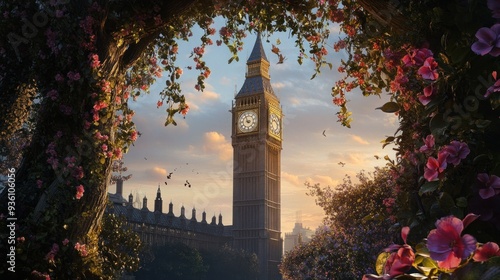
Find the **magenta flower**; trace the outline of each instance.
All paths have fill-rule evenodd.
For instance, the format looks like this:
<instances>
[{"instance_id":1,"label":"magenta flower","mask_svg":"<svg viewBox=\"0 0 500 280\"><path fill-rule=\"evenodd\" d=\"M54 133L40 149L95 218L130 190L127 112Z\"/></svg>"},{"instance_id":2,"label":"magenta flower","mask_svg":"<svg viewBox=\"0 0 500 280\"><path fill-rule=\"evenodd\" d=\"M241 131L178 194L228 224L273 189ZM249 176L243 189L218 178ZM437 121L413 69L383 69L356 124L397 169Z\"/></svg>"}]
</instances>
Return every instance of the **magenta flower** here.
<instances>
[{"instance_id":1,"label":"magenta flower","mask_svg":"<svg viewBox=\"0 0 500 280\"><path fill-rule=\"evenodd\" d=\"M84 189L83 185L80 185L75 187L76 189L76 193L75 198L79 200L83 195L84 193Z\"/></svg>"},{"instance_id":2,"label":"magenta flower","mask_svg":"<svg viewBox=\"0 0 500 280\"><path fill-rule=\"evenodd\" d=\"M438 160L433 157L429 157L426 165L424 169L424 178L428 180L429 182L438 180L439 175L445 170L447 166L447 162L446 159L449 155L445 152L442 152L438 153Z\"/></svg>"},{"instance_id":3,"label":"magenta flower","mask_svg":"<svg viewBox=\"0 0 500 280\"><path fill-rule=\"evenodd\" d=\"M488 0L487 3L488 8L492 11L492 17L495 18L500 18L500 1L496 0Z\"/></svg>"},{"instance_id":4,"label":"magenta flower","mask_svg":"<svg viewBox=\"0 0 500 280\"><path fill-rule=\"evenodd\" d=\"M478 30L475 35L478 40L471 46L472 51L479 55L483 56L489 53L491 56L497 57L500 53L500 24L497 23L490 28L486 27L483 27Z\"/></svg>"},{"instance_id":5,"label":"magenta flower","mask_svg":"<svg viewBox=\"0 0 500 280\"><path fill-rule=\"evenodd\" d=\"M473 257L474 261L482 262L487 261L490 257L500 256L500 250L499 245L493 242L487 242L487 243L476 249L476 250Z\"/></svg>"},{"instance_id":6,"label":"magenta flower","mask_svg":"<svg viewBox=\"0 0 500 280\"><path fill-rule=\"evenodd\" d=\"M467 259L476 249L476 239L472 236L468 234L461 236L461 234L464 228L479 216L472 214L468 214L463 220L463 221L453 216L450 216L439 219L436 223L436 228L430 232L427 238L427 247L430 253L430 257L435 260L440 268L447 269L453 269L459 266L461 260Z\"/></svg>"},{"instance_id":7,"label":"magenta flower","mask_svg":"<svg viewBox=\"0 0 500 280\"><path fill-rule=\"evenodd\" d=\"M489 175L485 173L481 173L477 175L477 179L483 184L481 188L479 190L479 195L480 195L482 199L487 199L494 196L498 194L500 194L500 179L499 177L495 175L489 176Z\"/></svg>"},{"instance_id":8,"label":"magenta flower","mask_svg":"<svg viewBox=\"0 0 500 280\"><path fill-rule=\"evenodd\" d=\"M428 57L432 57L433 55L432 51L426 48L422 48L420 49L416 49L412 50L409 54L405 55L402 59L402 61L406 67L415 66L422 66L424 62Z\"/></svg>"},{"instance_id":9,"label":"magenta flower","mask_svg":"<svg viewBox=\"0 0 500 280\"><path fill-rule=\"evenodd\" d=\"M432 96L434 95L435 91L434 87L432 85L428 85L430 86L425 87L423 91L423 95L419 95L418 98L421 103L425 106L426 105L432 100Z\"/></svg>"},{"instance_id":10,"label":"magenta flower","mask_svg":"<svg viewBox=\"0 0 500 280\"><path fill-rule=\"evenodd\" d=\"M393 251L386 261L384 268L384 274L388 274L391 278L395 276L403 274L409 270L410 270L415 260L415 255L411 247L406 242L410 229L409 227L403 227L401 231L401 236L405 244L401 245L394 244L385 249L386 252L390 252Z\"/></svg>"},{"instance_id":11,"label":"magenta flower","mask_svg":"<svg viewBox=\"0 0 500 280\"><path fill-rule=\"evenodd\" d=\"M461 160L466 158L470 151L466 143L456 141L452 141L449 146L448 144L444 149L445 152L448 153L447 162L452 164L456 166L461 163L460 162Z\"/></svg>"},{"instance_id":12,"label":"magenta flower","mask_svg":"<svg viewBox=\"0 0 500 280\"><path fill-rule=\"evenodd\" d=\"M430 134L426 136L427 137L423 139L424 143L425 144L421 147L420 147L419 151L424 153L432 151L433 146L434 148L435 143L435 139L433 135L431 134Z\"/></svg>"},{"instance_id":13,"label":"magenta flower","mask_svg":"<svg viewBox=\"0 0 500 280\"><path fill-rule=\"evenodd\" d=\"M418 74L420 74L424 79L431 80L436 80L439 76L438 72L437 71L438 64L434 59L433 57L428 57L424 62L423 66L419 67Z\"/></svg>"}]
</instances>

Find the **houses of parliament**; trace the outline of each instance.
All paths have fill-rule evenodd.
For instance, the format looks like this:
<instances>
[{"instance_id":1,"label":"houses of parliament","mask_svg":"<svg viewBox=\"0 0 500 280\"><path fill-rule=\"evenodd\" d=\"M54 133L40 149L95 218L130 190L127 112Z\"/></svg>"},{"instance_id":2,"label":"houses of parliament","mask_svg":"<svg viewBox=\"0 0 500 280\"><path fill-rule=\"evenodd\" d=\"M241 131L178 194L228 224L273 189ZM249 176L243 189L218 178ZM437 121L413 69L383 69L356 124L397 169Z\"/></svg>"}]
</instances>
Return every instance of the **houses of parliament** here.
<instances>
[{"instance_id":1,"label":"houses of parliament","mask_svg":"<svg viewBox=\"0 0 500 280\"><path fill-rule=\"evenodd\" d=\"M173 215L173 203L169 204L168 210L163 208L163 202L160 187L153 203L149 204L144 196L141 210L133 207L133 195L131 193L126 201L122 195L124 181L117 181L116 193L108 195L115 205L109 210L125 217L131 226L139 235L143 242L153 245L161 245L171 242L181 242L197 249L216 250L225 245L256 254L259 264L259 280L272 280L281 279L278 268L282 256L283 242L281 235L281 184L280 180L282 140L282 112L279 100L271 86L269 71L270 64L267 58L259 34L247 62L247 69L244 84L236 95L231 110L231 116L233 156L233 182L232 225L224 225L222 214L208 218L205 212L201 213L201 219L196 215L196 210L192 209L189 215L182 206L180 216Z\"/></svg>"}]
</instances>

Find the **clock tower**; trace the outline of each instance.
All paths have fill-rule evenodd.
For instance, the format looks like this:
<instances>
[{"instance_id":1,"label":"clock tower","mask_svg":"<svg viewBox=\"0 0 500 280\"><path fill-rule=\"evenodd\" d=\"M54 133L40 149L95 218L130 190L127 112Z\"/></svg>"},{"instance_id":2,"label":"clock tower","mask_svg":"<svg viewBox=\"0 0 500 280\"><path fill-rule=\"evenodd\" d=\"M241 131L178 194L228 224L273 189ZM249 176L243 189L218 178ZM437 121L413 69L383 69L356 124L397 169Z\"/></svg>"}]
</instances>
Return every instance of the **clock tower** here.
<instances>
[{"instance_id":1,"label":"clock tower","mask_svg":"<svg viewBox=\"0 0 500 280\"><path fill-rule=\"evenodd\" d=\"M259 33L247 63L247 69L245 82L235 98L232 111L233 178L233 227L234 247L256 254L259 260L260 280L270 280L281 279L278 268L282 255L281 220L280 169L282 144L282 119L283 115L279 101L271 86L269 71L270 64L265 54Z\"/></svg>"}]
</instances>

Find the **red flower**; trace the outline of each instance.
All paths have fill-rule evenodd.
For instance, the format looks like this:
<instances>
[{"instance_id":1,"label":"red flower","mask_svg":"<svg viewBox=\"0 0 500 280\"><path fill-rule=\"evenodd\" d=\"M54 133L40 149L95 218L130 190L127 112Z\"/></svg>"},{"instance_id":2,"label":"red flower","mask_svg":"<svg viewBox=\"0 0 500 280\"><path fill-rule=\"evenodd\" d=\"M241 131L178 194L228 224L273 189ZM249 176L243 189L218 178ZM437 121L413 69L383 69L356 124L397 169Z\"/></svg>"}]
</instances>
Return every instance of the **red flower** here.
<instances>
[{"instance_id":1,"label":"red flower","mask_svg":"<svg viewBox=\"0 0 500 280\"><path fill-rule=\"evenodd\" d=\"M424 62L423 66L419 68L418 73L419 74L425 79L430 80L435 80L440 76L437 72L437 68L438 64L434 59L433 57L428 57Z\"/></svg>"},{"instance_id":2,"label":"red flower","mask_svg":"<svg viewBox=\"0 0 500 280\"><path fill-rule=\"evenodd\" d=\"M425 106L426 105L432 100L432 96L434 95L435 91L434 87L432 85L428 85L430 86L425 87L423 91L423 95L419 95L418 98L421 103Z\"/></svg>"},{"instance_id":3,"label":"red flower","mask_svg":"<svg viewBox=\"0 0 500 280\"><path fill-rule=\"evenodd\" d=\"M463 221L453 216L450 216L439 219L436 223L436 228L430 232L427 238L427 247L430 253L430 257L435 260L440 268L449 269L453 269L459 266L461 260L467 259L476 249L476 239L472 236L468 234L461 236L462 231L467 225L478 217L478 215L468 214L463 220Z\"/></svg>"},{"instance_id":4,"label":"red flower","mask_svg":"<svg viewBox=\"0 0 500 280\"><path fill-rule=\"evenodd\" d=\"M482 262L487 261L490 257L500 256L500 250L499 245L493 242L488 242L476 249L473 258L475 261Z\"/></svg>"},{"instance_id":5,"label":"red flower","mask_svg":"<svg viewBox=\"0 0 500 280\"><path fill-rule=\"evenodd\" d=\"M409 227L403 227L401 231L401 236L404 242L404 245L400 245L394 244L385 249L385 251L392 251L397 250L390 255L386 261L384 268L384 274L388 274L391 278L395 276L403 274L409 270L412 266L415 259L415 255L411 247L406 242L410 229Z\"/></svg>"},{"instance_id":6,"label":"red flower","mask_svg":"<svg viewBox=\"0 0 500 280\"><path fill-rule=\"evenodd\" d=\"M424 169L425 169L424 174L424 178L428 180L429 182L438 180L439 175L445 170L447 166L447 162L446 159L449 155L445 152L440 152L438 155L438 160L433 157L429 157L426 165Z\"/></svg>"}]
</instances>

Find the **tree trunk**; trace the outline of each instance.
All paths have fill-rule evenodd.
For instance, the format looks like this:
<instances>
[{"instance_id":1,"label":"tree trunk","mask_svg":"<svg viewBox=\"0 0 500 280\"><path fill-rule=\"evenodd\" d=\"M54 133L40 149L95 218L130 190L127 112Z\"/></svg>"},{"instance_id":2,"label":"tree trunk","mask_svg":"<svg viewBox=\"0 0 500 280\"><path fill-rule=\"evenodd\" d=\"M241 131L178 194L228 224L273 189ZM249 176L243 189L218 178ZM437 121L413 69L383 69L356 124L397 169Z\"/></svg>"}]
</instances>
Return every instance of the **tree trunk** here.
<instances>
[{"instance_id":1,"label":"tree trunk","mask_svg":"<svg viewBox=\"0 0 500 280\"><path fill-rule=\"evenodd\" d=\"M390 27L396 33L400 34L408 30L409 26L407 24L407 18L397 10L397 6L399 5L399 1L395 0L357 0L357 3L366 11L380 24L384 27Z\"/></svg>"},{"instance_id":2,"label":"tree trunk","mask_svg":"<svg viewBox=\"0 0 500 280\"><path fill-rule=\"evenodd\" d=\"M41 59L36 48L47 48L46 26L39 27L37 36L18 46L22 55L21 62L16 58L14 48L4 48L10 60L0 62L0 75L10 77L0 79L1 99L8 115L0 124L3 139L7 139L26 119L28 110L33 105L28 102L34 94L34 84L39 94L44 97L38 105L36 127L31 144L25 151L24 158L16 174L16 213L19 229L16 236L25 238L31 249L23 251L27 256L24 263L21 257L15 266L36 269L48 265L44 258L53 243L60 244L66 238L73 244L79 242L95 248L101 220L107 204L107 189L111 170L112 158L108 156L103 162L101 146L96 145L95 131L109 136L109 142L114 143L115 136L114 117L116 110L114 103L103 110L109 118L100 122L98 126L87 131L84 123L95 102L94 92L99 92L99 81L106 80L118 84L124 81L126 69L142 56L143 52L157 38L159 31L192 6L195 0L177 0L173 1L144 1L125 6L121 1L101 1L101 18L94 24L96 52L101 59L101 76L97 78L92 76L87 53L82 54L82 48L66 48L61 60L68 63L61 67L62 61ZM113 35L123 28L119 21L127 23L150 12L155 8L163 19L163 25L154 25L154 18L145 19L147 33L141 33L141 38L118 43ZM70 14L73 26L82 26L90 8L88 1L68 1L65 12ZM66 114L61 106L54 106L47 94L56 84L54 79L58 74L64 79L63 86L70 85L68 91L60 91L57 101L70 107L71 115ZM82 38L73 35L70 24L59 31L77 45ZM83 169L84 177L75 181L75 166ZM87 271L81 272L82 277L91 277L96 269L87 267ZM85 188L84 195L78 199L75 195L80 184ZM6 206L7 192L3 192L0 202ZM78 72L82 77L73 81L69 76ZM54 158L58 160L57 168L49 167ZM114 89L108 99L114 101L117 93ZM35 9L26 17L31 19L35 13L43 13ZM3 37L0 46L8 46L9 42ZM24 24L15 21L11 30L22 30L14 24ZM116 18L118 12L125 14L128 18ZM71 271L73 264L59 268ZM12 74L20 72L28 75ZM26 112L22 117L18 112ZM29 84L26 80L37 82ZM59 26L50 26L54 30Z\"/></svg>"}]
</instances>

